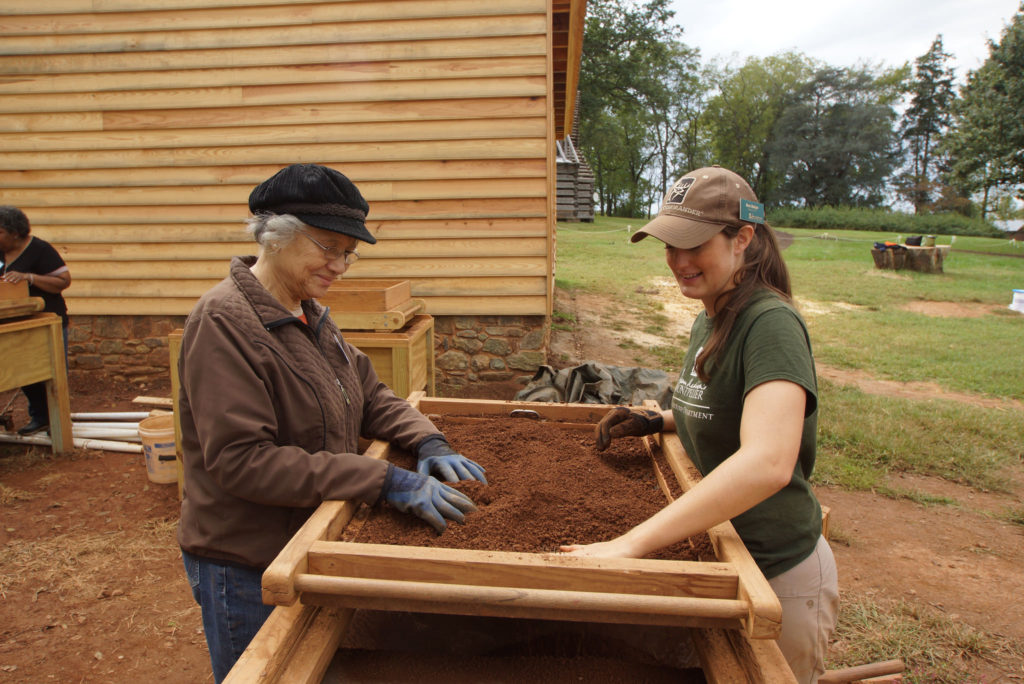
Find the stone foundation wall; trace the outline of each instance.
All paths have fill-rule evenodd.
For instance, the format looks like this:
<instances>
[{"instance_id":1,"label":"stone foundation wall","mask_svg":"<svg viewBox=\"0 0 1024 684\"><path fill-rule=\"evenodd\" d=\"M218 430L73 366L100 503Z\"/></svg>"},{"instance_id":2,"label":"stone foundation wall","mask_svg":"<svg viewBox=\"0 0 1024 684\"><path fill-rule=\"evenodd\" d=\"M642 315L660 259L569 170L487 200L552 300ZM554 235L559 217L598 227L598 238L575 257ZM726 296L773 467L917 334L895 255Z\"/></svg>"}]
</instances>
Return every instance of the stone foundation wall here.
<instances>
[{"instance_id":1,"label":"stone foundation wall","mask_svg":"<svg viewBox=\"0 0 1024 684\"><path fill-rule=\"evenodd\" d=\"M438 393L455 391L469 383L519 380L524 383L545 363L550 331L544 316L437 316L435 320L435 366ZM185 316L72 316L69 328L69 372L95 372L130 381L143 381L167 376L169 364L167 334L184 325Z\"/></svg>"},{"instance_id":2,"label":"stone foundation wall","mask_svg":"<svg viewBox=\"0 0 1024 684\"><path fill-rule=\"evenodd\" d=\"M102 373L118 380L145 381L168 375L169 359L167 335L184 324L185 316L91 316L71 315L68 333L68 360L69 372Z\"/></svg>"},{"instance_id":3,"label":"stone foundation wall","mask_svg":"<svg viewBox=\"0 0 1024 684\"><path fill-rule=\"evenodd\" d=\"M438 393L443 394L471 383L519 380L525 383L541 365L545 364L549 339L549 327L544 316L435 316L435 368Z\"/></svg>"}]
</instances>

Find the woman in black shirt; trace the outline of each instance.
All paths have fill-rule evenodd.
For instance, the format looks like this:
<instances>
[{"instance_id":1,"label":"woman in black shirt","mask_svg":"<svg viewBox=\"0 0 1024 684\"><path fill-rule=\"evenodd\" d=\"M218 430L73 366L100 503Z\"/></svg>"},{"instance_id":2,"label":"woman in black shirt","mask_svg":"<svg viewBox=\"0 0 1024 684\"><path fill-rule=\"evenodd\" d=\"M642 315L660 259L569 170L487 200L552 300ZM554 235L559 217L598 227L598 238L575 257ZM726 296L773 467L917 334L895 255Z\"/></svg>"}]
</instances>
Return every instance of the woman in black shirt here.
<instances>
[{"instance_id":1,"label":"woman in black shirt","mask_svg":"<svg viewBox=\"0 0 1024 684\"><path fill-rule=\"evenodd\" d=\"M43 311L57 313L62 318L65 353L67 355L68 325L67 307L61 293L72 283L69 269L60 255L52 245L30 234L30 223L24 212L14 206L0 206L0 251L2 255L0 266L0 277L3 281L15 283L24 281L28 283L30 296L43 298L44 304ZM44 381L21 388L29 401L29 423L17 431L21 435L30 435L49 427L48 406Z\"/></svg>"}]
</instances>

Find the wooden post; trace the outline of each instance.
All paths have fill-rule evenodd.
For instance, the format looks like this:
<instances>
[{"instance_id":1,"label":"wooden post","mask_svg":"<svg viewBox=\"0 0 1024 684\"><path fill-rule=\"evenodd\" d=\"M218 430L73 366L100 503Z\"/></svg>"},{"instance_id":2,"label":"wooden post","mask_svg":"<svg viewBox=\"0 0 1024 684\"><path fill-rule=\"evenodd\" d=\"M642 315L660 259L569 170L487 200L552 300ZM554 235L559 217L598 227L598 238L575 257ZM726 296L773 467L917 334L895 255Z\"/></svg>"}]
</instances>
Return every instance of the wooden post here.
<instances>
[{"instance_id":1,"label":"wooden post","mask_svg":"<svg viewBox=\"0 0 1024 684\"><path fill-rule=\"evenodd\" d=\"M174 428L176 451L176 460L178 492L179 500L183 499L183 481L184 477L183 468L182 436L179 407L180 387L180 381L178 367L183 329L178 329L168 334L169 366L171 381L171 396L174 419Z\"/></svg>"}]
</instances>

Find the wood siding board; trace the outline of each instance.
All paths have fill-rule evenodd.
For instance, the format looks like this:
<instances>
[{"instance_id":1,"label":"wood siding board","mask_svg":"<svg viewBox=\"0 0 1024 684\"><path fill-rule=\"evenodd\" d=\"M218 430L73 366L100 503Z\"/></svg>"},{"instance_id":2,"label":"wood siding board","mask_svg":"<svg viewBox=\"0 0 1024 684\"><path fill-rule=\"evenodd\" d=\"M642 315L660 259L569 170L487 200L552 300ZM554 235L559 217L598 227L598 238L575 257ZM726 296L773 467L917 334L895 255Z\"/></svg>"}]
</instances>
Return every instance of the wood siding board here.
<instances>
[{"instance_id":1,"label":"wood siding board","mask_svg":"<svg viewBox=\"0 0 1024 684\"><path fill-rule=\"evenodd\" d=\"M537 117L544 117L544 99L537 97L491 97L485 98L400 100L383 102L322 102L315 105L287 106L283 105L249 106L242 112L235 108L200 110L175 110L127 112L110 112L102 114L101 125L103 130L124 130L160 128L198 128L248 125L289 125L314 123L337 124L408 121L447 121L465 119L499 119ZM39 122L39 127L62 125L56 115L47 115L47 120ZM7 125L7 117L1 117L0 130Z\"/></svg>"},{"instance_id":2,"label":"wood siding board","mask_svg":"<svg viewBox=\"0 0 1024 684\"><path fill-rule=\"evenodd\" d=\"M546 253L546 239L512 238L508 239L478 238L467 239L390 240L373 245L360 245L360 251L366 261L379 258L443 258L454 254L482 259L494 257L543 257ZM226 259L237 254L253 254L257 251L254 241L239 242L203 243L180 242L162 243L73 243L60 245L59 250L66 261L109 260L181 260L196 261Z\"/></svg>"},{"instance_id":3,"label":"wood siding board","mask_svg":"<svg viewBox=\"0 0 1024 684\"><path fill-rule=\"evenodd\" d=\"M249 241L240 215L233 221L225 223L155 224L70 224L60 225L33 223L33 233L54 244L113 242L145 243L150 242L237 243ZM368 221L366 226L379 240L465 238L542 238L546 236L546 220L541 218L478 219L398 220L388 222Z\"/></svg>"},{"instance_id":4,"label":"wood siding board","mask_svg":"<svg viewBox=\"0 0 1024 684\"><path fill-rule=\"evenodd\" d=\"M176 297L191 297L197 299L223 279L227 271L226 262L220 272L212 276L190 278L170 277L161 270L149 270L140 278L90 278L76 279L75 298L106 297L159 297L171 292ZM455 286L449 278L434 284L431 279L414 279L409 282L419 283L417 298L434 299L482 296L544 296L544 282L542 278L507 278L463 279L461 286ZM476 284L476 280L486 281Z\"/></svg>"},{"instance_id":5,"label":"wood siding board","mask_svg":"<svg viewBox=\"0 0 1024 684\"><path fill-rule=\"evenodd\" d=\"M544 102L543 98L496 97L484 99L480 98L371 102L321 103L314 106L264 106L246 107L243 111L236 108L104 112L100 119L100 128L93 128L93 121L80 122L75 114L67 115L73 119L65 122L59 114L41 115L38 120L19 124L33 126L24 130L139 130L188 127L195 128L246 125L287 125L317 123L347 123L415 121L445 121L478 118L486 119L540 117L544 116ZM0 131L5 130L34 115L0 115Z\"/></svg>"},{"instance_id":6,"label":"wood siding board","mask_svg":"<svg viewBox=\"0 0 1024 684\"><path fill-rule=\"evenodd\" d=\"M542 276L546 274L543 257L522 256L518 257L489 257L470 260L448 256L427 258L383 258L365 259L349 269L353 277L392 279L423 278L442 276L458 273L467 278L480 277L515 277ZM111 270L120 268L123 263L145 263L146 252L140 255L124 251L111 251L107 254L101 249L90 251L68 249L65 259L73 273L75 265L91 261L102 262ZM154 261L172 259L175 252L187 254L179 259L193 261L208 260L226 264L233 255L255 255L256 249L217 250L217 254L207 253L201 259L195 257L182 245L171 245L176 249L154 250L149 252ZM76 294L78 281L75 280L76 292L69 288L66 292L69 297Z\"/></svg>"},{"instance_id":7,"label":"wood siding board","mask_svg":"<svg viewBox=\"0 0 1024 684\"><path fill-rule=\"evenodd\" d=\"M78 287L84 283L99 281L116 281L150 277L168 280L203 280L215 283L227 276L230 259L224 259L205 261L141 261L115 262L107 260L99 261L76 260L68 263L74 275L74 290L68 288L64 294L68 296L83 296L83 291ZM255 250L250 247L234 253L238 255L254 254ZM174 295L179 294L172 288L164 292Z\"/></svg>"},{"instance_id":8,"label":"wood siding board","mask_svg":"<svg viewBox=\"0 0 1024 684\"><path fill-rule=\"evenodd\" d=\"M489 78L542 75L544 71L543 56L441 60L317 63L286 66L268 66L218 69L151 71L82 74L36 75L0 80L0 94L63 93L85 93L196 88L224 88L259 85L313 83L355 83L371 81L413 81L430 79Z\"/></svg>"},{"instance_id":9,"label":"wood siding board","mask_svg":"<svg viewBox=\"0 0 1024 684\"><path fill-rule=\"evenodd\" d=\"M545 33L545 19L543 14L533 15L510 15L479 18L447 18L329 23L232 29L81 34L72 37L49 34L1 37L0 48L6 55L22 55L64 53L88 53L150 51L171 51L219 48L300 45L453 39L465 36L489 37L494 36L535 35Z\"/></svg>"},{"instance_id":10,"label":"wood siding board","mask_svg":"<svg viewBox=\"0 0 1024 684\"><path fill-rule=\"evenodd\" d=\"M268 163L281 167L291 163L320 163L340 167L349 162L432 160L484 160L494 157L509 159L529 159L544 158L544 138L501 139L481 141L403 141L376 143L314 143L248 148L244 147L168 148L85 151L0 153L0 170L103 168L116 169L159 166L236 165L251 163Z\"/></svg>"},{"instance_id":11,"label":"wood siding board","mask_svg":"<svg viewBox=\"0 0 1024 684\"><path fill-rule=\"evenodd\" d=\"M284 145L314 141L318 143L438 141L443 140L473 140L516 137L533 138L543 135L545 127L543 118L534 118L446 121L293 125L225 128L155 130L142 133L128 132L0 133L0 148L10 152L69 150L117 150L144 146L148 149L188 146L194 147L235 146L251 147L254 139L266 145Z\"/></svg>"},{"instance_id":12,"label":"wood siding board","mask_svg":"<svg viewBox=\"0 0 1024 684\"><path fill-rule=\"evenodd\" d=\"M128 297L89 297L77 298L69 296L68 301L70 315L156 315L188 315L197 299L189 297L136 298ZM436 315L545 315L546 297L497 297L485 298L472 296L463 298L457 297L424 298L428 314Z\"/></svg>"},{"instance_id":13,"label":"wood siding board","mask_svg":"<svg viewBox=\"0 0 1024 684\"><path fill-rule=\"evenodd\" d=\"M172 167L138 168L129 170L91 169L11 171L0 171L0 187L13 188L33 188L44 187L81 188L98 187L109 188L148 186L227 185L233 184L254 186L280 169L281 165L247 165L241 166ZM487 160L442 160L344 163L337 166L362 189L375 182L392 182L413 183L432 178L428 183L474 180L481 181L512 179L542 179L546 177L544 159L514 160L491 159Z\"/></svg>"},{"instance_id":14,"label":"wood siding board","mask_svg":"<svg viewBox=\"0 0 1024 684\"><path fill-rule=\"evenodd\" d=\"M282 105L313 105L325 102L381 102L431 99L462 99L484 97L543 97L545 78L533 76L523 77L439 79L412 83L404 82L366 82L355 88L333 87L326 83L194 89L148 90L118 92L10 95L0 98L0 113L22 113L137 110L213 108Z\"/></svg>"},{"instance_id":15,"label":"wood siding board","mask_svg":"<svg viewBox=\"0 0 1024 684\"><path fill-rule=\"evenodd\" d=\"M27 74L79 74L142 70L157 71L262 66L281 66L289 64L364 62L387 60L444 59L545 55L545 44L543 35L515 35L478 38L470 36L430 40L362 43L356 44L339 43L312 45L294 45L283 48L274 45L249 48L214 48L210 49L121 53L14 55L0 55L0 73L8 75Z\"/></svg>"},{"instance_id":16,"label":"wood siding board","mask_svg":"<svg viewBox=\"0 0 1024 684\"><path fill-rule=\"evenodd\" d=\"M107 206L114 202L120 205L171 205L186 198L190 205L236 203L245 207L253 186L247 185L127 187L113 188L0 188L0 204L41 207L80 206ZM416 201L493 198L497 199L545 197L546 184L544 179L486 179L482 180L411 181L400 182L370 181L358 184L360 191L372 206L379 202L408 200Z\"/></svg>"},{"instance_id":17,"label":"wood siding board","mask_svg":"<svg viewBox=\"0 0 1024 684\"><path fill-rule=\"evenodd\" d=\"M172 219L180 223L192 223L241 222L249 213L244 203L233 205L119 206L86 207L82 206L58 207L36 206L23 206L22 210L43 224L165 223ZM443 219L534 217L546 217L544 198L513 198L509 199L485 199L377 202L372 211L379 221L394 220L410 217Z\"/></svg>"},{"instance_id":18,"label":"wood siding board","mask_svg":"<svg viewBox=\"0 0 1024 684\"><path fill-rule=\"evenodd\" d=\"M117 12L109 12L98 16L92 12L72 14L30 14L6 17L0 30L4 36L77 35L103 33L207 30L230 28L274 27L328 23L385 21L502 15L535 14L545 11L546 0L490 0L484 3L477 0L407 0L403 2L327 2L303 4L292 3L286 13L278 7L247 6L241 13L236 7L214 8L198 6L187 12L162 7L158 10Z\"/></svg>"},{"instance_id":19,"label":"wood siding board","mask_svg":"<svg viewBox=\"0 0 1024 684\"><path fill-rule=\"evenodd\" d=\"M47 0L45 7L47 14L74 13L92 12L100 15L111 12L130 11L139 11L139 0ZM281 5L284 0L161 0L160 7L166 10L185 10L206 9L219 7L238 8L246 8L254 6ZM33 14L39 12L40 4L38 0L5 0L0 6L0 16ZM324 0L285 0L291 5L318 4ZM335 0L339 2L353 2L358 0Z\"/></svg>"}]
</instances>

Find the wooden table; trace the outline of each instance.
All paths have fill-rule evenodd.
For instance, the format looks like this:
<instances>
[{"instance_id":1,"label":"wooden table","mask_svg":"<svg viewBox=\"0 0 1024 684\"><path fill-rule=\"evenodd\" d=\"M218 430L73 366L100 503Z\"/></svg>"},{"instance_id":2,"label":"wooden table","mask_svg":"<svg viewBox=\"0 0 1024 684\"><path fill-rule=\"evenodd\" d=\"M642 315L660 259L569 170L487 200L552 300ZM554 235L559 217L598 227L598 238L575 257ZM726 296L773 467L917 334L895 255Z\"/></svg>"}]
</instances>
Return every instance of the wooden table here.
<instances>
[{"instance_id":1,"label":"wooden table","mask_svg":"<svg viewBox=\"0 0 1024 684\"><path fill-rule=\"evenodd\" d=\"M0 369L0 392L42 381L46 382L52 450L56 453L70 451L73 447L70 406L62 325L61 317L52 313L40 313L28 317L0 322L0 358L5 359Z\"/></svg>"}]
</instances>

